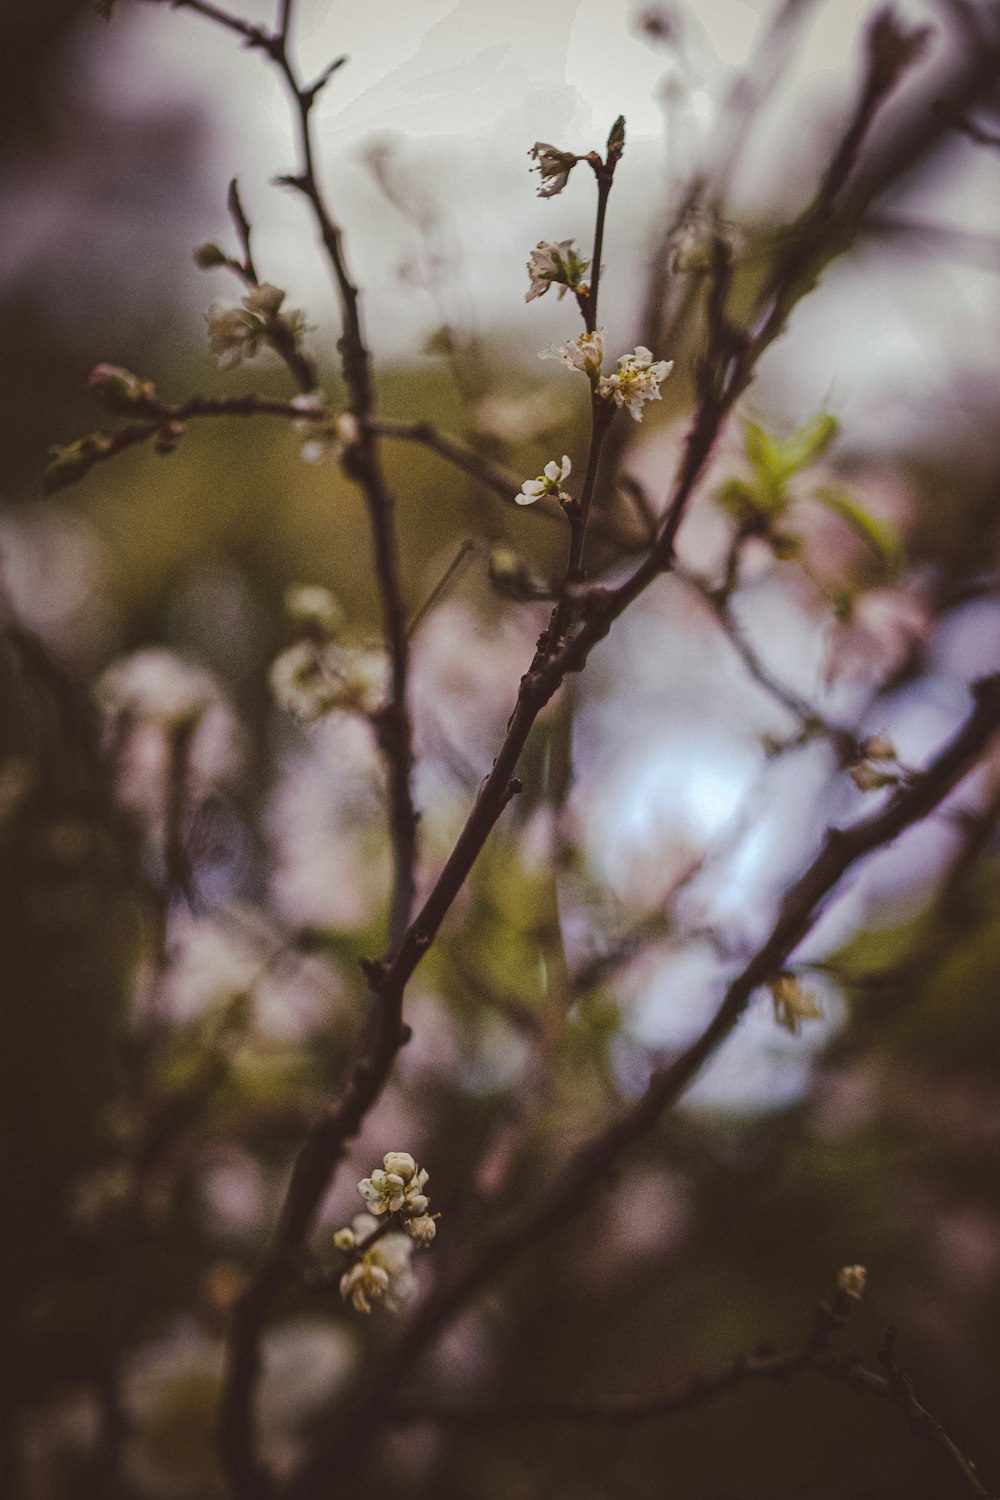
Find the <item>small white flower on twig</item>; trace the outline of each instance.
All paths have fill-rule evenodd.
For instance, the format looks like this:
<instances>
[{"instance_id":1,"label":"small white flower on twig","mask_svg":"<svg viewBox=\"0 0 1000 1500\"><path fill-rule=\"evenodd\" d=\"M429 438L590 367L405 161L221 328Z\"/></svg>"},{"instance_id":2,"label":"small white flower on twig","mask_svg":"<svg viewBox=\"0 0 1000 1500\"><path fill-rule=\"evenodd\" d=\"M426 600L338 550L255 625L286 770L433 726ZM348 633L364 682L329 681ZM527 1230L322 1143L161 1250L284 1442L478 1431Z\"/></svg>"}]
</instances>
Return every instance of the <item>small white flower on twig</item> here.
<instances>
[{"instance_id":1,"label":"small white flower on twig","mask_svg":"<svg viewBox=\"0 0 1000 1500\"><path fill-rule=\"evenodd\" d=\"M601 377L597 387L599 395L614 402L619 407L626 407L637 422L642 420L642 407L646 402L661 399L660 385L673 370L673 361L654 361L651 351L643 346L637 346L633 354L619 357L616 372L609 377Z\"/></svg>"},{"instance_id":2,"label":"small white flower on twig","mask_svg":"<svg viewBox=\"0 0 1000 1500\"><path fill-rule=\"evenodd\" d=\"M262 344L278 339L285 343L295 342L308 330L303 313L297 310L281 312L286 293L269 283L262 283L251 288L239 307L213 303L207 314L209 342L221 368L231 368L256 355Z\"/></svg>"},{"instance_id":3,"label":"small white flower on twig","mask_svg":"<svg viewBox=\"0 0 1000 1500\"><path fill-rule=\"evenodd\" d=\"M403 1152L390 1152L384 1157L383 1168L379 1168L358 1183L358 1190L365 1201L368 1212L377 1216L387 1212L393 1213L402 1212L407 1218L424 1214L430 1203L423 1191L428 1181L428 1171L418 1168L411 1154Z\"/></svg>"},{"instance_id":4,"label":"small white flower on twig","mask_svg":"<svg viewBox=\"0 0 1000 1500\"><path fill-rule=\"evenodd\" d=\"M514 497L516 503L522 506L532 504L544 496L553 495L562 503L570 498L562 489L562 483L571 472L571 461L567 455L563 455L561 464L553 460L546 464L542 474L523 483L521 492Z\"/></svg>"},{"instance_id":5,"label":"small white flower on twig","mask_svg":"<svg viewBox=\"0 0 1000 1500\"><path fill-rule=\"evenodd\" d=\"M566 185L571 171L580 158L573 154L562 151L551 144L536 142L527 154L535 160L535 166L532 170L538 169L541 180L538 190L539 196L548 198L559 194Z\"/></svg>"},{"instance_id":6,"label":"small white flower on twig","mask_svg":"<svg viewBox=\"0 0 1000 1500\"><path fill-rule=\"evenodd\" d=\"M436 1225L434 1219L429 1215L425 1214L406 1220L406 1230L418 1246L427 1246L436 1237Z\"/></svg>"},{"instance_id":7,"label":"small white flower on twig","mask_svg":"<svg viewBox=\"0 0 1000 1500\"><path fill-rule=\"evenodd\" d=\"M525 294L525 302L530 301L545 294L552 285L557 287L560 300L568 289L574 292L582 291L582 278L590 264L589 260L577 256L572 239L561 242L540 242L531 253L527 266L531 283L529 292Z\"/></svg>"},{"instance_id":8,"label":"small white flower on twig","mask_svg":"<svg viewBox=\"0 0 1000 1500\"><path fill-rule=\"evenodd\" d=\"M586 374L593 384L599 381L604 352L603 340L605 331L604 327L600 327L560 346L553 346L540 352L539 358L559 360L571 370L577 370Z\"/></svg>"},{"instance_id":9,"label":"small white flower on twig","mask_svg":"<svg viewBox=\"0 0 1000 1500\"><path fill-rule=\"evenodd\" d=\"M358 1190L364 1200L369 1213L378 1216L386 1212L396 1212L402 1208L405 1201L405 1184L402 1177L396 1173L388 1172L380 1168L373 1171L370 1177L362 1179L358 1184Z\"/></svg>"}]
</instances>

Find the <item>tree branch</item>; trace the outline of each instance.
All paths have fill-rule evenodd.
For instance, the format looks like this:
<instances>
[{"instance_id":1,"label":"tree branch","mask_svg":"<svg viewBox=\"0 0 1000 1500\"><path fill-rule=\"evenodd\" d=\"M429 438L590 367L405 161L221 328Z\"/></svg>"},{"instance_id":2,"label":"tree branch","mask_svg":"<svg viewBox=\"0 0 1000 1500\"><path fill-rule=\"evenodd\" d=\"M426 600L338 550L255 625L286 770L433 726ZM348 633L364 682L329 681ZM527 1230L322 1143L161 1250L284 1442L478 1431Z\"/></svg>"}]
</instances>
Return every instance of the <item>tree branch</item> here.
<instances>
[{"instance_id":1,"label":"tree branch","mask_svg":"<svg viewBox=\"0 0 1000 1500\"><path fill-rule=\"evenodd\" d=\"M895 1332L891 1328L878 1357L886 1373L880 1373L854 1357L839 1355L830 1346L831 1336L845 1325L850 1308L848 1296L839 1289L830 1304L821 1304L809 1335L798 1344L782 1351L765 1344L738 1356L719 1370L695 1373L667 1392L656 1395L601 1395L566 1399L524 1396L511 1400L469 1402L448 1407L402 1402L391 1419L402 1425L418 1423L464 1427L538 1423L628 1426L664 1419L682 1411L695 1409L729 1392L754 1384L784 1384L802 1374L815 1374L862 1394L874 1395L900 1408L914 1436L939 1450L963 1481L967 1492L984 1500L994 1500L973 1465L942 1425L916 1398L912 1381L897 1367L893 1354Z\"/></svg>"},{"instance_id":2,"label":"tree branch","mask_svg":"<svg viewBox=\"0 0 1000 1500\"><path fill-rule=\"evenodd\" d=\"M346 1432L360 1467L365 1434L378 1424L396 1386L427 1349L490 1281L527 1251L582 1212L625 1154L656 1126L739 1023L755 991L778 973L812 927L830 894L853 865L928 815L964 776L1000 725L1000 674L976 684L974 708L965 723L921 776L896 791L881 810L845 829L830 829L817 855L785 897L770 936L728 988L705 1030L668 1066L654 1073L642 1097L574 1154L532 1206L472 1247L464 1264L423 1303L381 1364L371 1374L289 1490L290 1500L312 1500L321 1493L337 1453L342 1465Z\"/></svg>"}]
</instances>

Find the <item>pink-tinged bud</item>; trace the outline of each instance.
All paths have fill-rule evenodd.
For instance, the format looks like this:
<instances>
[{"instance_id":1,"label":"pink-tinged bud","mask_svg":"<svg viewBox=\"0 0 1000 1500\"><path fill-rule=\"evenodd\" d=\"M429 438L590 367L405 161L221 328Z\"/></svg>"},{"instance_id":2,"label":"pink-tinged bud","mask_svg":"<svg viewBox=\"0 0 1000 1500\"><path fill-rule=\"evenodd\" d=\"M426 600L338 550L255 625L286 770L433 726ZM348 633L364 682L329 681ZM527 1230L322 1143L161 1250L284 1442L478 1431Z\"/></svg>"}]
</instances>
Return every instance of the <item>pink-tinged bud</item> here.
<instances>
[{"instance_id":1,"label":"pink-tinged bud","mask_svg":"<svg viewBox=\"0 0 1000 1500\"><path fill-rule=\"evenodd\" d=\"M119 414L130 414L149 407L157 399L153 383L142 379L125 369L108 364L98 364L89 374L87 385L96 402L109 412Z\"/></svg>"},{"instance_id":2,"label":"pink-tinged bud","mask_svg":"<svg viewBox=\"0 0 1000 1500\"><path fill-rule=\"evenodd\" d=\"M178 421L169 421L162 424L157 431L153 444L154 450L157 454L165 456L174 452L185 429L185 423Z\"/></svg>"}]
</instances>

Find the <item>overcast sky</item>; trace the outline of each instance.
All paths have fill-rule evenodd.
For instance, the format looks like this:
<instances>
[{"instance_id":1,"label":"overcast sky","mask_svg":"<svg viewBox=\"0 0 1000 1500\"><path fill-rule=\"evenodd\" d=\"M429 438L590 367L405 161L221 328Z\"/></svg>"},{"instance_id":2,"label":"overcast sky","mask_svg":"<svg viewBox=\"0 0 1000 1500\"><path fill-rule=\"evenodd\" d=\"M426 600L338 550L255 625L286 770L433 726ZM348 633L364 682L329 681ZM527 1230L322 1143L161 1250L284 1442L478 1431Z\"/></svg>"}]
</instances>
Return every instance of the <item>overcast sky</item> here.
<instances>
[{"instance_id":1,"label":"overcast sky","mask_svg":"<svg viewBox=\"0 0 1000 1500\"><path fill-rule=\"evenodd\" d=\"M753 53L772 10L772 0L706 0L674 6L684 52L650 42L638 23L647 7L630 0L386 0L374 7L329 0L299 0L296 50L304 76L314 76L334 55L348 55L316 114L325 182L347 234L349 260L364 291L371 340L382 357L414 356L442 316L439 302L399 280L400 264L420 260L421 237L378 192L363 157L374 141L392 145L404 183L440 208L440 244L456 269L445 277L444 312L501 334L526 353L567 335L565 307L550 297L526 308L524 261L538 239L590 238L594 195L588 173L578 171L562 197L538 200L526 152L537 138L581 151L600 144L619 110L627 115L630 145L615 187L606 245L603 311L614 343L626 346L633 331L646 245L670 189L698 158L728 82ZM829 276L821 294L798 312L782 348L778 378L756 388L797 417L832 398L861 439L920 430L960 369L989 369L995 354L1000 283L996 270L935 253L886 260L868 255ZM227 236L224 196L229 177L238 174L254 219L261 266L323 327L333 302L302 202L269 184L295 160L287 109L273 70L227 35L193 15L149 5L121 5L110 28L93 22L98 88L123 117L182 100L209 112L208 178L217 209L198 237ZM787 76L751 144L738 184L737 203L759 206L763 195L780 192L793 204L808 191L819 150L842 116L854 86L868 0L805 0L809 15ZM960 147L955 166L921 207L922 215L1000 232L997 156ZM192 327L205 301L230 291L219 274L192 285ZM272 0L250 0L240 8L252 19L273 22ZM673 78L684 91L665 128L664 84ZM902 6L904 11L927 20L934 0Z\"/></svg>"}]
</instances>

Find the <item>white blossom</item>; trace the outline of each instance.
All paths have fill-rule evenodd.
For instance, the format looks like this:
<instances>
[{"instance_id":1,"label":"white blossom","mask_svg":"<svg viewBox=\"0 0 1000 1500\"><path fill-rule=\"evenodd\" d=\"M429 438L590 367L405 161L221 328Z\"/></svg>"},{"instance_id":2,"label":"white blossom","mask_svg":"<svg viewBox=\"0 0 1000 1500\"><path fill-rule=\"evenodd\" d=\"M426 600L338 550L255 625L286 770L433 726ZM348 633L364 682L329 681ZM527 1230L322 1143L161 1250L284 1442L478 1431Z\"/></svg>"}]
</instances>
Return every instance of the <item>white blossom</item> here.
<instances>
[{"instance_id":1,"label":"white blossom","mask_svg":"<svg viewBox=\"0 0 1000 1500\"><path fill-rule=\"evenodd\" d=\"M332 591L321 585L295 584L287 588L284 597L285 610L292 621L306 629L312 634L328 640L336 636L344 622L343 610Z\"/></svg>"},{"instance_id":2,"label":"white blossom","mask_svg":"<svg viewBox=\"0 0 1000 1500\"><path fill-rule=\"evenodd\" d=\"M540 352L539 358L559 360L571 370L577 370L586 374L593 384L600 380L601 368L604 354L603 341L605 330L603 326L558 346L552 346L548 349Z\"/></svg>"},{"instance_id":3,"label":"white blossom","mask_svg":"<svg viewBox=\"0 0 1000 1500\"><path fill-rule=\"evenodd\" d=\"M340 647L305 639L297 642L280 653L272 664L269 676L271 691L279 707L306 724L312 723L333 710L370 714L384 696L387 676L386 653L355 647Z\"/></svg>"},{"instance_id":4,"label":"white blossom","mask_svg":"<svg viewBox=\"0 0 1000 1500\"><path fill-rule=\"evenodd\" d=\"M531 504L547 495L553 495L563 502L570 498L562 489L562 481L567 478L571 471L571 461L567 455L563 455L561 464L553 460L546 464L542 474L523 483L521 492L514 497L516 503L523 506Z\"/></svg>"},{"instance_id":5,"label":"white blossom","mask_svg":"<svg viewBox=\"0 0 1000 1500\"><path fill-rule=\"evenodd\" d=\"M371 1214L379 1216L386 1212L396 1212L404 1206L406 1185L402 1177L395 1173L389 1173L382 1169L375 1169L370 1176L359 1181L358 1190Z\"/></svg>"},{"instance_id":6,"label":"white blossom","mask_svg":"<svg viewBox=\"0 0 1000 1500\"><path fill-rule=\"evenodd\" d=\"M772 995L776 1022L795 1036L803 1020L821 1019L822 1013L814 995L805 989L798 977L786 971L768 982Z\"/></svg>"},{"instance_id":7,"label":"white blossom","mask_svg":"<svg viewBox=\"0 0 1000 1500\"><path fill-rule=\"evenodd\" d=\"M285 335L296 341L308 329L302 311L281 312L285 294L283 290L268 283L263 283L253 287L243 298L241 307L213 303L207 313L209 343L221 368L231 368L254 356L279 324Z\"/></svg>"},{"instance_id":8,"label":"white blossom","mask_svg":"<svg viewBox=\"0 0 1000 1500\"><path fill-rule=\"evenodd\" d=\"M404 1192L404 1212L410 1216L424 1214L429 1205L429 1198L422 1192L428 1181L428 1172L424 1169L418 1169L413 1177L406 1184Z\"/></svg>"},{"instance_id":9,"label":"white blossom","mask_svg":"<svg viewBox=\"0 0 1000 1500\"><path fill-rule=\"evenodd\" d=\"M422 1246L428 1245L436 1236L436 1225L434 1219L426 1213L417 1217L411 1218L406 1221L406 1230L417 1245Z\"/></svg>"},{"instance_id":10,"label":"white blossom","mask_svg":"<svg viewBox=\"0 0 1000 1500\"><path fill-rule=\"evenodd\" d=\"M609 377L601 377L598 384L598 394L605 399L613 400L618 407L626 407L635 421L642 421L642 406L648 401L661 399L660 385L673 369L673 361L654 361L650 349L637 345L633 354L619 357L616 372Z\"/></svg>"},{"instance_id":11,"label":"white blossom","mask_svg":"<svg viewBox=\"0 0 1000 1500\"><path fill-rule=\"evenodd\" d=\"M327 459L340 460L351 446L358 442L360 435L360 425L355 415L349 411L333 415L328 414L320 417L306 415L293 421L292 430L307 437L301 449L301 456L305 462L316 463ZM323 410L322 406L302 406L298 408L306 412ZM294 398L293 405L310 400L314 392L307 397Z\"/></svg>"},{"instance_id":12,"label":"white blossom","mask_svg":"<svg viewBox=\"0 0 1000 1500\"><path fill-rule=\"evenodd\" d=\"M417 1171L417 1166L415 1160L408 1152L387 1152L383 1159L383 1165L387 1173L398 1175L405 1183L410 1183Z\"/></svg>"},{"instance_id":13,"label":"white blossom","mask_svg":"<svg viewBox=\"0 0 1000 1500\"><path fill-rule=\"evenodd\" d=\"M264 331L263 323L244 308L213 303L207 312L208 334L210 346L221 368L228 369L238 365L243 358L251 358L257 353Z\"/></svg>"},{"instance_id":14,"label":"white blossom","mask_svg":"<svg viewBox=\"0 0 1000 1500\"><path fill-rule=\"evenodd\" d=\"M535 160L535 166L532 170L538 169L541 181L538 190L539 196L548 198L559 194L566 185L571 171L580 158L547 143L536 142L527 154Z\"/></svg>"},{"instance_id":15,"label":"white blossom","mask_svg":"<svg viewBox=\"0 0 1000 1500\"><path fill-rule=\"evenodd\" d=\"M343 1300L350 1301L357 1311L370 1314L373 1301L382 1301L393 1310L403 1305L416 1291L416 1279L410 1266L414 1243L403 1233L391 1232L378 1238L343 1274L340 1280L340 1292ZM356 1244L364 1242L378 1226L376 1219L367 1214L359 1214L352 1222L354 1229L340 1233L353 1233Z\"/></svg>"},{"instance_id":16,"label":"white blossom","mask_svg":"<svg viewBox=\"0 0 1000 1500\"><path fill-rule=\"evenodd\" d=\"M546 293L551 286L557 286L560 300L567 290L580 290L582 277L589 265L590 261L578 257L574 249L572 239L561 242L540 242L531 253L527 266L531 284L529 292L525 294L525 301L529 302Z\"/></svg>"},{"instance_id":17,"label":"white blossom","mask_svg":"<svg viewBox=\"0 0 1000 1500\"><path fill-rule=\"evenodd\" d=\"M250 312L266 318L272 318L278 315L286 294L283 290L269 283L261 283L252 288L242 300L245 308Z\"/></svg>"},{"instance_id":18,"label":"white blossom","mask_svg":"<svg viewBox=\"0 0 1000 1500\"><path fill-rule=\"evenodd\" d=\"M350 1300L356 1310L367 1314L371 1312L373 1302L382 1299L389 1290L390 1276L386 1269L375 1262L370 1251L343 1273L340 1282L340 1293L343 1300Z\"/></svg>"}]
</instances>

